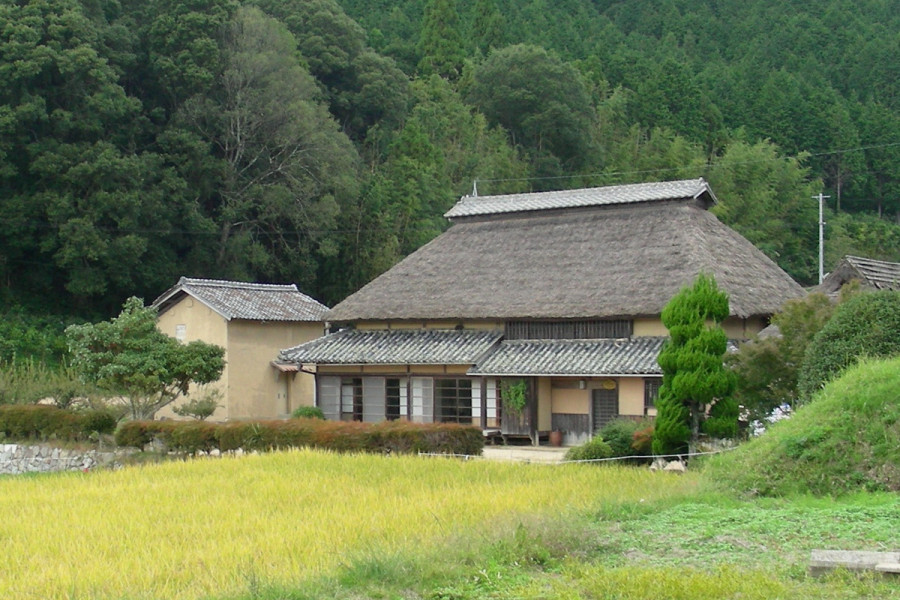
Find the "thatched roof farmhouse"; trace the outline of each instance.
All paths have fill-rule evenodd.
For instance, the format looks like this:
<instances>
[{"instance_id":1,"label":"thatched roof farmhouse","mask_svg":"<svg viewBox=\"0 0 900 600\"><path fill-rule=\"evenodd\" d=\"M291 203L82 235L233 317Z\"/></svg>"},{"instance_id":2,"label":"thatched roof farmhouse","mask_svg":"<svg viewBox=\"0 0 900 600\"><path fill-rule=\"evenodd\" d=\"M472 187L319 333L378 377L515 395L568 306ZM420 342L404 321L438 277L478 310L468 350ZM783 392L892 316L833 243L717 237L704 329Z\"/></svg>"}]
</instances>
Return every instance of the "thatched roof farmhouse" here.
<instances>
[{"instance_id":1,"label":"thatched roof farmhouse","mask_svg":"<svg viewBox=\"0 0 900 600\"><path fill-rule=\"evenodd\" d=\"M317 367L319 403L331 418L443 420L481 424L487 431L524 432L536 441L543 430L566 429L569 441L578 441L612 417L654 415L653 401L659 375L655 360L666 334L658 316L670 298L702 272L711 274L730 297L731 316L725 326L732 338L747 338L759 331L786 300L802 296L804 290L763 253L707 210L717 201L706 180L696 179L564 191L463 198L445 215L453 223L448 230L330 310L326 317L337 333L281 352L280 361ZM505 382L526 381L531 404L515 425L501 400ZM460 349L453 365L438 357L448 355L447 342Z\"/></svg>"}]
</instances>

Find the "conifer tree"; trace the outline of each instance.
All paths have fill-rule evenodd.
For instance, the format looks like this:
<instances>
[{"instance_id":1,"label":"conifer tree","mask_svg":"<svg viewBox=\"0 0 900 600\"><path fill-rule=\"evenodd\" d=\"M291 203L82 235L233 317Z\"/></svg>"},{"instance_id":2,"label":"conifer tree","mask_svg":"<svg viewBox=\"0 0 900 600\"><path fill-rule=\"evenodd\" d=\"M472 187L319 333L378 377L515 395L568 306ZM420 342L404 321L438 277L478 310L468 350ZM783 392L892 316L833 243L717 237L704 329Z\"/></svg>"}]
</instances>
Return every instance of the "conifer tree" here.
<instances>
[{"instance_id":1,"label":"conifer tree","mask_svg":"<svg viewBox=\"0 0 900 600\"><path fill-rule=\"evenodd\" d=\"M662 320L669 332L670 337L660 354L658 361L663 371L663 381L660 391L653 447L654 454L667 454L693 450L702 430L717 437L733 437L737 432L738 406L731 396L735 385L735 375L724 367L723 359L727 345L727 337L720 324L729 314L728 296L718 288L713 276L700 274L691 287L685 287L669 301L662 313Z\"/></svg>"},{"instance_id":2,"label":"conifer tree","mask_svg":"<svg viewBox=\"0 0 900 600\"><path fill-rule=\"evenodd\" d=\"M459 78L465 56L460 29L460 20L455 0L431 0L426 7L424 21L418 49L422 58L419 62L418 69L422 75L437 74L448 80L455 80Z\"/></svg>"},{"instance_id":3,"label":"conifer tree","mask_svg":"<svg viewBox=\"0 0 900 600\"><path fill-rule=\"evenodd\" d=\"M471 34L476 47L486 56L492 49L503 47L505 39L505 21L496 4L495 0L476 0L474 7L474 19Z\"/></svg>"}]
</instances>

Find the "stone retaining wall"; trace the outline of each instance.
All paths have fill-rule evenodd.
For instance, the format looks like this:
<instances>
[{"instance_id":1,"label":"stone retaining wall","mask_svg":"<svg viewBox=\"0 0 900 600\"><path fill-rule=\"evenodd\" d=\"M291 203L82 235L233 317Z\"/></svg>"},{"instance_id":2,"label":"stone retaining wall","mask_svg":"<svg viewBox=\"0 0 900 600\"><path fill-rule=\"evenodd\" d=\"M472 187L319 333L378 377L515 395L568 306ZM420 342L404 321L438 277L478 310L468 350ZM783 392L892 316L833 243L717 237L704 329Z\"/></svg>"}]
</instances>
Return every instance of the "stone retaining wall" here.
<instances>
[{"instance_id":1,"label":"stone retaining wall","mask_svg":"<svg viewBox=\"0 0 900 600\"><path fill-rule=\"evenodd\" d=\"M114 466L117 456L115 452L103 452L95 450L83 450L67 449L38 445L0 444L0 475L11 475L34 472L85 471L101 467Z\"/></svg>"}]
</instances>

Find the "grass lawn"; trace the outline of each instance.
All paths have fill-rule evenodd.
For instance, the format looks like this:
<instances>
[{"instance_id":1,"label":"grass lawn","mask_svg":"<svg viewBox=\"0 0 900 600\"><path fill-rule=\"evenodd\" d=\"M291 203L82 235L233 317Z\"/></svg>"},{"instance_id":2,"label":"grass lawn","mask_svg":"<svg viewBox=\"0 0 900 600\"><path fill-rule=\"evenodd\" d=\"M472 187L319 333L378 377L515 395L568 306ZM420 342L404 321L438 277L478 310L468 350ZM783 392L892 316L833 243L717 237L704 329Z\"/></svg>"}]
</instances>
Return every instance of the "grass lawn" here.
<instances>
[{"instance_id":1,"label":"grass lawn","mask_svg":"<svg viewBox=\"0 0 900 600\"><path fill-rule=\"evenodd\" d=\"M4 551L0 598L134 599L365 598L446 600L524 598L900 598L900 583L840 574L818 581L805 574L810 548L893 550L900 548L900 497L890 494L867 494L840 499L738 500L706 490L698 475L678 476L639 469L579 465L549 466L405 457L342 456L305 450L241 458L170 463L107 472L0 479L0 547Z\"/></svg>"}]
</instances>

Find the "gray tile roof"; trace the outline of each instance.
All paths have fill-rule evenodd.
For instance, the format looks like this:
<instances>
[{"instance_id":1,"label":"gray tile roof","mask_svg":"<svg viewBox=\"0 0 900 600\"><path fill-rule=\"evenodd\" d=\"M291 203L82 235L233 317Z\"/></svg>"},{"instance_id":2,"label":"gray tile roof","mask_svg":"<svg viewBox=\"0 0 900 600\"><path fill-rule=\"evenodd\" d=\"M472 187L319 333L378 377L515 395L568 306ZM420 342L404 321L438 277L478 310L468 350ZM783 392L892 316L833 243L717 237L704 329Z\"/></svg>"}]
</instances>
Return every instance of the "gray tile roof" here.
<instances>
[{"instance_id":1,"label":"gray tile roof","mask_svg":"<svg viewBox=\"0 0 900 600\"><path fill-rule=\"evenodd\" d=\"M705 179L700 179L608 186L604 187L534 193L524 193L494 196L465 196L443 216L451 219L472 216L569 208L638 203L642 202L685 199L691 198L696 199L706 195L710 203L714 203L716 199Z\"/></svg>"},{"instance_id":2,"label":"gray tile roof","mask_svg":"<svg viewBox=\"0 0 900 600\"><path fill-rule=\"evenodd\" d=\"M279 361L303 364L380 364L385 365L432 364L451 364L466 365L473 364L502 338L502 332L496 331L461 330L356 330L346 329L283 351L279 354Z\"/></svg>"},{"instance_id":3,"label":"gray tile roof","mask_svg":"<svg viewBox=\"0 0 900 600\"><path fill-rule=\"evenodd\" d=\"M161 314L182 299L186 295L193 297L207 305L228 320L235 319L266 321L303 321L314 322L323 321L328 308L312 298L300 292L294 284L286 285L265 284L189 278L182 277L177 284L158 297L153 304Z\"/></svg>"},{"instance_id":4,"label":"gray tile roof","mask_svg":"<svg viewBox=\"0 0 900 600\"><path fill-rule=\"evenodd\" d=\"M890 262L848 255L844 259L856 269L869 285L877 289L900 289L900 263Z\"/></svg>"},{"instance_id":5,"label":"gray tile roof","mask_svg":"<svg viewBox=\"0 0 900 600\"><path fill-rule=\"evenodd\" d=\"M515 340L503 341L496 350L468 371L470 375L504 376L509 375L554 375L577 376L608 375L661 375L662 371L657 363L657 358L666 338L656 337L644 337L628 339L565 340Z\"/></svg>"},{"instance_id":6,"label":"gray tile roof","mask_svg":"<svg viewBox=\"0 0 900 600\"><path fill-rule=\"evenodd\" d=\"M891 262L848 255L842 258L832 272L828 274L820 284L811 289L830 295L837 295L843 285L857 279L865 288L877 290L883 289L900 290L900 263Z\"/></svg>"}]
</instances>

